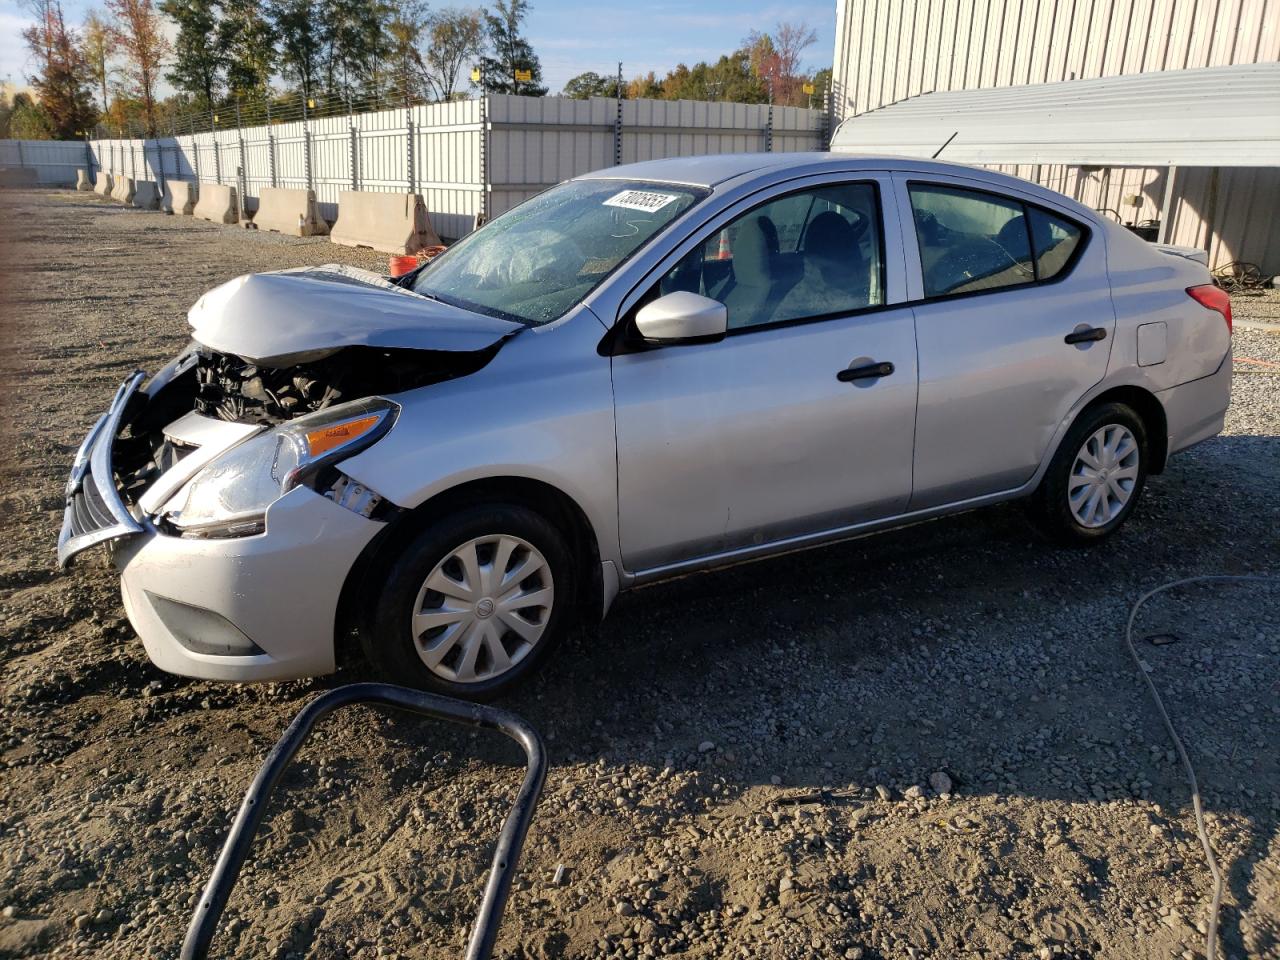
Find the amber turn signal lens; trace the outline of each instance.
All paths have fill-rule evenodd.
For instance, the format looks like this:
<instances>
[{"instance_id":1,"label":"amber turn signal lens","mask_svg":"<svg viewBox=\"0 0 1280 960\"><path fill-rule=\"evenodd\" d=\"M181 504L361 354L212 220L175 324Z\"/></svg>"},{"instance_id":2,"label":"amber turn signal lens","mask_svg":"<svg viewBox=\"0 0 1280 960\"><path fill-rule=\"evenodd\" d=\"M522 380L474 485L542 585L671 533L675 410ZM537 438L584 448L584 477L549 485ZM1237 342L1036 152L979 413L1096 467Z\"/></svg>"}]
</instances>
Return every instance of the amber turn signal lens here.
<instances>
[{"instance_id":1,"label":"amber turn signal lens","mask_svg":"<svg viewBox=\"0 0 1280 960\"><path fill-rule=\"evenodd\" d=\"M325 427L305 434L309 452L312 457L318 457L357 438L376 426L381 418L380 413Z\"/></svg>"}]
</instances>

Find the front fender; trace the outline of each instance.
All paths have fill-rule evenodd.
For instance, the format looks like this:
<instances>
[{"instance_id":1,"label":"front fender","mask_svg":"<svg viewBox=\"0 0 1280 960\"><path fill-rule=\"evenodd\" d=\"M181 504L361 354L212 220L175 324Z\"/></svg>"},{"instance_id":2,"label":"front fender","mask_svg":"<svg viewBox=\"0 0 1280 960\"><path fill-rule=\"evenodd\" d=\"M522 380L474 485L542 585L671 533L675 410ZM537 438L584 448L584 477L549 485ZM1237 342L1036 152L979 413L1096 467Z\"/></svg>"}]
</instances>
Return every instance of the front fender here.
<instances>
[{"instance_id":1,"label":"front fender","mask_svg":"<svg viewBox=\"0 0 1280 960\"><path fill-rule=\"evenodd\" d=\"M618 560L616 457L610 360L595 353L601 328L589 312L584 309L552 327L527 329L506 342L488 365L471 375L413 390L393 397L402 407L396 426L378 443L339 465L340 470L402 508L412 509L462 484L480 480L512 477L539 481L557 489L578 504L597 535L600 560Z\"/></svg>"}]
</instances>

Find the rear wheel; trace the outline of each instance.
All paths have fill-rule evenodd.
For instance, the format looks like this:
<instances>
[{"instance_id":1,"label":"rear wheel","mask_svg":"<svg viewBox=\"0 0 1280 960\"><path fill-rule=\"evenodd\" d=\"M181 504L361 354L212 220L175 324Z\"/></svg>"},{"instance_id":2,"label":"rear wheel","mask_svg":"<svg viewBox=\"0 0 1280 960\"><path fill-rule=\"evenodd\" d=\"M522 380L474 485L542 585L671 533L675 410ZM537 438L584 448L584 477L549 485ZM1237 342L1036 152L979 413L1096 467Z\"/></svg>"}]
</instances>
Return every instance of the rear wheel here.
<instances>
[{"instance_id":1,"label":"rear wheel","mask_svg":"<svg viewBox=\"0 0 1280 960\"><path fill-rule=\"evenodd\" d=\"M1039 526L1053 539L1070 544L1086 544L1100 541L1118 529L1133 510L1145 486L1149 449L1144 423L1133 409L1121 403L1109 403L1085 410L1068 431L1032 500L1032 513Z\"/></svg>"},{"instance_id":2,"label":"rear wheel","mask_svg":"<svg viewBox=\"0 0 1280 960\"><path fill-rule=\"evenodd\" d=\"M367 605L361 631L366 656L388 680L451 696L479 700L500 695L526 676L543 660L567 630L576 595L575 569L569 548L557 530L536 512L514 505L470 506L421 531L389 567L384 585Z\"/></svg>"}]
</instances>

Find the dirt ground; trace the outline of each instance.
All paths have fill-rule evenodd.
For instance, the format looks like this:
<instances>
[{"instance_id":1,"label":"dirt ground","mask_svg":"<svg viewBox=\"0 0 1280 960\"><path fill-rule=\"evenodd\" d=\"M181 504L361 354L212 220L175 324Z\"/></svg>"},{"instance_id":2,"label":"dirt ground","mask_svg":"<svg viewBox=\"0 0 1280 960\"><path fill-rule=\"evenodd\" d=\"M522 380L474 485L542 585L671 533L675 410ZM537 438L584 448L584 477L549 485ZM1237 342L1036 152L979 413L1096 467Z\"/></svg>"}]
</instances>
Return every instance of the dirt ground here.
<instances>
[{"instance_id":1,"label":"dirt ground","mask_svg":"<svg viewBox=\"0 0 1280 960\"><path fill-rule=\"evenodd\" d=\"M1181 771L1121 641L1128 606L1151 586L1193 574L1280 572L1280 334L1238 330L1235 397L1225 434L1174 459L1119 535L1091 551L1059 551L1035 536L1016 507L988 510L817 551L657 586L621 598L607 622L571 641L541 675L505 704L529 718L549 740L552 767L499 940L498 957L987 958L1199 958L1210 888ZM1 191L0 224L4 268L0 484L0 957L175 958L193 906L245 786L291 716L319 690L367 676L358 664L322 681L242 687L174 678L151 667L122 613L115 578L96 551L62 574L53 562L66 472L78 442L130 369L154 370L186 342L185 310L204 289L243 272L336 261L381 267L382 255L119 208L90 194ZM215 942L216 957L459 957L499 825L521 776L520 758L506 741L357 708L332 716L286 778ZM1200 774L1213 842L1227 871L1221 957L1280 958L1280 589L1228 585L1182 589L1154 600L1139 618L1136 635L1173 634L1164 646L1139 640L1143 660L1167 698Z\"/></svg>"}]
</instances>

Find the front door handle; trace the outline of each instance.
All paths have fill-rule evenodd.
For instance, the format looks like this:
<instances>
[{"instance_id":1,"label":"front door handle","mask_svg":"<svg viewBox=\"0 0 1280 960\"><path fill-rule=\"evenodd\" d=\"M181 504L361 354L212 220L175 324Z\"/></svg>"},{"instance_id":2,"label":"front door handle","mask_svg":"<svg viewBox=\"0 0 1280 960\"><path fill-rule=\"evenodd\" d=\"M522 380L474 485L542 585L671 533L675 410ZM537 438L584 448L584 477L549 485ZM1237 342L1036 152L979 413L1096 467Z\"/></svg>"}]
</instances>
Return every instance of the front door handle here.
<instances>
[{"instance_id":1,"label":"front door handle","mask_svg":"<svg viewBox=\"0 0 1280 960\"><path fill-rule=\"evenodd\" d=\"M879 362L844 369L838 372L837 379L842 382L849 382L864 379L887 377L893 373L896 367L890 362Z\"/></svg>"},{"instance_id":2,"label":"front door handle","mask_svg":"<svg viewBox=\"0 0 1280 960\"><path fill-rule=\"evenodd\" d=\"M1086 342L1099 341L1104 340L1107 336L1107 330L1098 326L1076 330L1065 336L1064 341L1067 344L1077 344Z\"/></svg>"}]
</instances>

